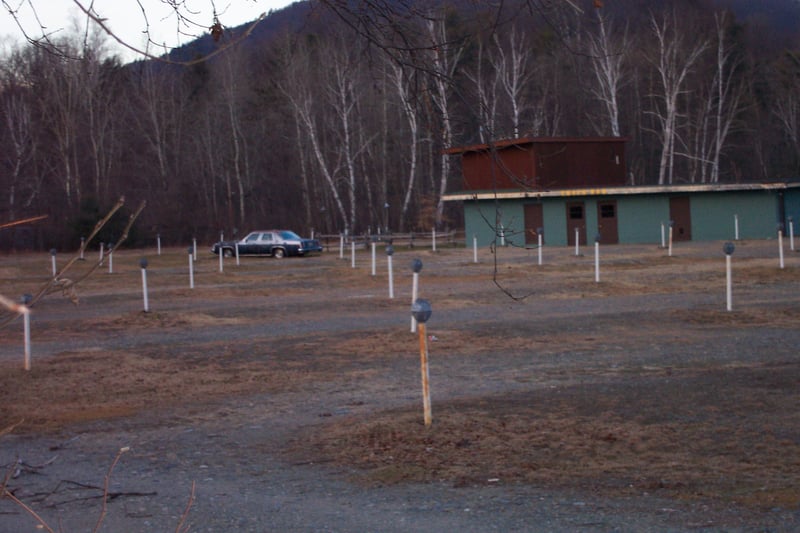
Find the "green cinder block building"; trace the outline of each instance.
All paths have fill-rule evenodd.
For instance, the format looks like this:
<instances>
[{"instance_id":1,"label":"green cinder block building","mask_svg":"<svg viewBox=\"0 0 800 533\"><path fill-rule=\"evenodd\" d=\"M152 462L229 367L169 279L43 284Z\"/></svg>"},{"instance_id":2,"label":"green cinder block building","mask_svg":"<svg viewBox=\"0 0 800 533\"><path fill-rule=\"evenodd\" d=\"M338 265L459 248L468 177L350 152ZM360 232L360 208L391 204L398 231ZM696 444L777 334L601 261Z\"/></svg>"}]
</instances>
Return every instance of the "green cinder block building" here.
<instances>
[{"instance_id":1,"label":"green cinder block building","mask_svg":"<svg viewBox=\"0 0 800 533\"><path fill-rule=\"evenodd\" d=\"M717 184L689 184L662 186L634 186L626 184L625 138L523 138L449 149L445 153L461 156L463 189L446 195L445 201L463 203L466 244L471 244L474 235L481 247L492 243L524 246L537 243L540 230L547 245L574 245L576 237L581 245L599 238L602 244L661 242L662 228L672 226L674 240L701 240L752 239L776 237L779 223L786 229L790 220L800 220L800 182Z\"/></svg>"}]
</instances>

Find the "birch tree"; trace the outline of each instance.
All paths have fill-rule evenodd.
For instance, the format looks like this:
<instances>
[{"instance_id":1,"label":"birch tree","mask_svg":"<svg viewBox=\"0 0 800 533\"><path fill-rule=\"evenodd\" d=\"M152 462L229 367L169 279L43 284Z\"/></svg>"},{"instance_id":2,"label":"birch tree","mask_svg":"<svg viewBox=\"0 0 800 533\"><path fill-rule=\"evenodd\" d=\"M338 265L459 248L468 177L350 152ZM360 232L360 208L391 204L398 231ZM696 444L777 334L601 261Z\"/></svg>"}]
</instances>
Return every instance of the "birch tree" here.
<instances>
[{"instance_id":1,"label":"birch tree","mask_svg":"<svg viewBox=\"0 0 800 533\"><path fill-rule=\"evenodd\" d=\"M427 54L427 58L429 62L429 77L431 85L430 96L437 109L441 121L439 135L439 141L442 147L453 146L453 129L449 99L453 75L459 64L463 49L463 45L449 37L446 18L442 16L438 18L431 16L426 22L426 29L431 47ZM444 211L444 195L447 190L450 167L450 156L444 153L440 155L439 181L434 223L438 227L442 223Z\"/></svg>"},{"instance_id":2,"label":"birch tree","mask_svg":"<svg viewBox=\"0 0 800 533\"><path fill-rule=\"evenodd\" d=\"M596 83L592 85L590 90L595 99L599 101L604 108L607 121L607 128L599 128L600 132L607 131L613 136L620 136L620 113L619 98L620 92L626 81L626 75L624 67L632 43L626 28L623 32L618 43L613 42L613 26L600 10L596 10L598 23L596 34L590 34L588 39L591 64Z\"/></svg>"},{"instance_id":3,"label":"birch tree","mask_svg":"<svg viewBox=\"0 0 800 533\"><path fill-rule=\"evenodd\" d=\"M522 115L528 108L527 96L529 93L528 86L535 74L535 70L531 60L530 47L525 44L524 33L519 33L514 25L508 34L507 47L502 43L498 33L493 33L493 41L495 45L489 55L489 60L494 68L497 79L504 92L510 107L511 129L511 135L515 138L519 138Z\"/></svg>"},{"instance_id":4,"label":"birch tree","mask_svg":"<svg viewBox=\"0 0 800 533\"><path fill-rule=\"evenodd\" d=\"M404 66L393 61L387 60L390 84L397 94L399 105L401 106L408 130L407 137L408 141L407 148L408 166L406 170L406 177L400 219L400 230L403 231L406 219L411 203L417 171L417 159L419 140L418 112L415 105L415 99L412 93L408 71Z\"/></svg>"},{"instance_id":5,"label":"birch tree","mask_svg":"<svg viewBox=\"0 0 800 533\"><path fill-rule=\"evenodd\" d=\"M703 38L692 43L687 30L682 30L678 27L675 12L670 15L665 14L659 22L653 14L650 18L650 25L656 40L657 47L655 57L648 58L655 68L661 87L661 93L653 95L657 103L651 113L655 115L659 129L657 133L661 143L658 179L658 185L673 184L675 149L677 136L678 120L680 115L679 98L684 91L687 77L700 57L707 48L709 42Z\"/></svg>"},{"instance_id":6,"label":"birch tree","mask_svg":"<svg viewBox=\"0 0 800 533\"><path fill-rule=\"evenodd\" d=\"M31 176L29 166L35 157L36 149L32 120L32 111L23 94L6 94L2 101L2 113L5 117L6 132L4 137L6 148L3 152L4 166L8 169L6 186L8 197L7 201L8 215L8 220L16 219L18 204L23 208L29 207L38 195L41 178ZM18 195L22 196L23 190L26 197L23 201L18 201Z\"/></svg>"},{"instance_id":7,"label":"birch tree","mask_svg":"<svg viewBox=\"0 0 800 533\"><path fill-rule=\"evenodd\" d=\"M310 50L300 42L293 42L284 49L282 60L282 78L278 83L278 87L289 103L299 128L297 140L299 151L310 150L312 157L321 176L343 226L343 231L348 234L351 228L345 205L337 188L337 168L327 160L322 142L320 127L315 111L314 98L311 89L316 84L312 82L313 65Z\"/></svg>"}]
</instances>

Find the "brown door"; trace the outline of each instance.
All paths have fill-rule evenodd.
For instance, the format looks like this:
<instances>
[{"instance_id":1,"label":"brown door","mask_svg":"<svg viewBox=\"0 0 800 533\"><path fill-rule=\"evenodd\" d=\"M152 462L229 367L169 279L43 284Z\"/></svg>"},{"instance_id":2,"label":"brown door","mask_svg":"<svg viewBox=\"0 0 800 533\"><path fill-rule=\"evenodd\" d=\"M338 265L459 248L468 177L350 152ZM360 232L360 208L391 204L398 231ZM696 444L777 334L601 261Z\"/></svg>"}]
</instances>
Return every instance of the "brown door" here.
<instances>
[{"instance_id":1,"label":"brown door","mask_svg":"<svg viewBox=\"0 0 800 533\"><path fill-rule=\"evenodd\" d=\"M579 244L586 245L585 207L583 202L569 202L566 204L567 224L567 239L569 245L574 246L576 229L578 234Z\"/></svg>"},{"instance_id":2,"label":"brown door","mask_svg":"<svg viewBox=\"0 0 800 533\"><path fill-rule=\"evenodd\" d=\"M670 219L673 223L673 241L687 241L691 240L691 222L690 199L688 196L683 196L679 197L670 197Z\"/></svg>"},{"instance_id":3,"label":"brown door","mask_svg":"<svg viewBox=\"0 0 800 533\"><path fill-rule=\"evenodd\" d=\"M538 232L539 228L543 228L543 211L542 204L524 204L525 241L526 245L538 244Z\"/></svg>"},{"instance_id":4,"label":"brown door","mask_svg":"<svg viewBox=\"0 0 800 533\"><path fill-rule=\"evenodd\" d=\"M599 201L597 205L598 215L598 229L601 237L600 244L618 244L617 202L614 200L608 200L606 201Z\"/></svg>"}]
</instances>

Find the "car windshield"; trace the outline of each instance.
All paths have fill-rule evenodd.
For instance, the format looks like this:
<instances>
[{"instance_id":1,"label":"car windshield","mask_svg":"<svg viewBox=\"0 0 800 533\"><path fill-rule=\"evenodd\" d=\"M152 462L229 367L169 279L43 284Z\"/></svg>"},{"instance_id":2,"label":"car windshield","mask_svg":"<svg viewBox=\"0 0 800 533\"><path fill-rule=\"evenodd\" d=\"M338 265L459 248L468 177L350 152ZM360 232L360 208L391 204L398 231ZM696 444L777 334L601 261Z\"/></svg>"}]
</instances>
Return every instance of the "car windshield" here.
<instances>
[{"instance_id":1,"label":"car windshield","mask_svg":"<svg viewBox=\"0 0 800 533\"><path fill-rule=\"evenodd\" d=\"M295 233L291 231L281 231L280 233L281 237L285 240L300 240L301 238Z\"/></svg>"}]
</instances>

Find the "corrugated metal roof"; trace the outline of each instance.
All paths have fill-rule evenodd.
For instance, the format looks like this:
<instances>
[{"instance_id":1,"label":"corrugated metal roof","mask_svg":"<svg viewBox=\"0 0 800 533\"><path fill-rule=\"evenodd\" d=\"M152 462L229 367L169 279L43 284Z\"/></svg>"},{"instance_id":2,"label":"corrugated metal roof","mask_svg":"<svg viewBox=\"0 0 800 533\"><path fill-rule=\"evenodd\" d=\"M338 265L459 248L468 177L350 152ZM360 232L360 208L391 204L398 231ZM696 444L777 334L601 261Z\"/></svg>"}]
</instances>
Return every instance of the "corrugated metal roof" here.
<instances>
[{"instance_id":1,"label":"corrugated metal roof","mask_svg":"<svg viewBox=\"0 0 800 533\"><path fill-rule=\"evenodd\" d=\"M575 143L620 142L625 142L629 139L626 137L523 137L521 138L504 139L489 143L447 148L442 153L453 155L468 152L479 152L488 151L491 149L501 149L514 146L538 144L563 143Z\"/></svg>"},{"instance_id":2,"label":"corrugated metal roof","mask_svg":"<svg viewBox=\"0 0 800 533\"><path fill-rule=\"evenodd\" d=\"M566 189L545 191L523 190L474 191L445 194L442 200L447 201L510 199L564 197L607 196L686 193L709 192L727 192L761 190L777 190L800 187L800 183L774 182L776 183L722 184L695 184L660 186L634 186L599 188Z\"/></svg>"}]
</instances>

